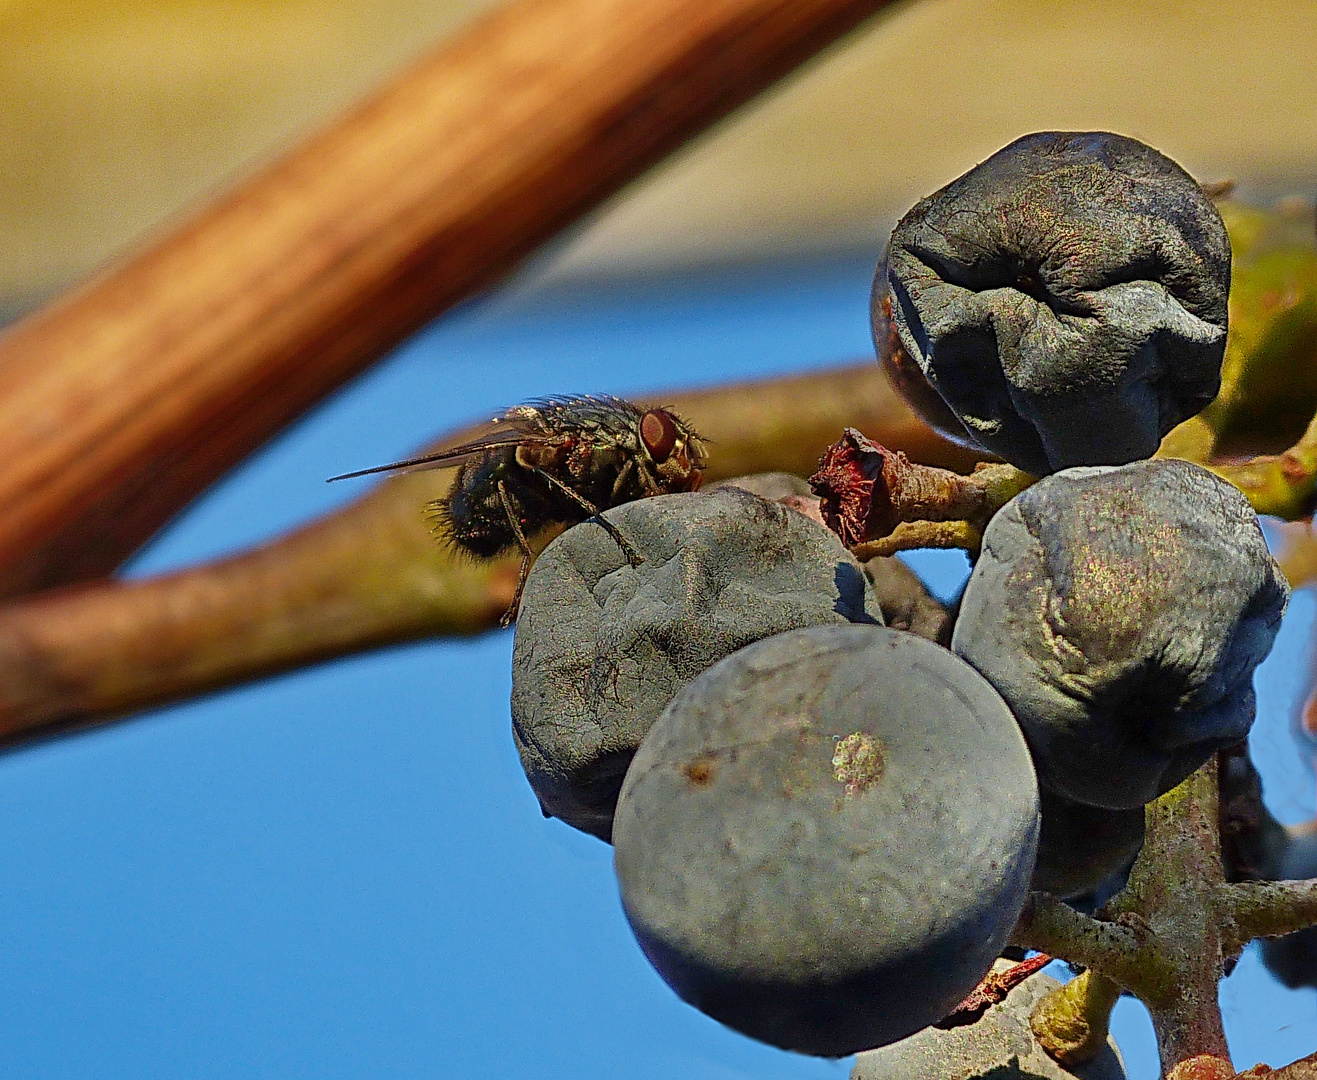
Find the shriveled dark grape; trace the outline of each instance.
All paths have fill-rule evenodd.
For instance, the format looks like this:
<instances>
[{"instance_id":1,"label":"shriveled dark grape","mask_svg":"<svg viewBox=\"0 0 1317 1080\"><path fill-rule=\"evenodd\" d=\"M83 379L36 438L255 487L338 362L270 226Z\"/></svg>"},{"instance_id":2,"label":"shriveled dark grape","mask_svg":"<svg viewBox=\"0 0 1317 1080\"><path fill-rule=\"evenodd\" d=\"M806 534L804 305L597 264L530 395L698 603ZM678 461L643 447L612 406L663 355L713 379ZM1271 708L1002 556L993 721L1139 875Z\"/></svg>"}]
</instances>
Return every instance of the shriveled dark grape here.
<instances>
[{"instance_id":1,"label":"shriveled dark grape","mask_svg":"<svg viewBox=\"0 0 1317 1080\"><path fill-rule=\"evenodd\" d=\"M751 642L789 629L827 623L882 622L881 611L862 568L828 529L793 511L732 486L715 492L668 495L625 504L606 513L644 560L634 567L603 527L588 521L563 533L536 560L522 599L513 652L512 718L514 735L524 768L545 812L602 838L610 838L614 803L632 754L666 703L681 686L721 658Z\"/></svg>"},{"instance_id":2,"label":"shriveled dark grape","mask_svg":"<svg viewBox=\"0 0 1317 1080\"><path fill-rule=\"evenodd\" d=\"M1311 927L1282 937L1262 939L1261 956L1266 967L1288 988L1317 987L1317 927ZM1317 833L1310 829L1289 833L1274 877L1279 880L1301 880L1317 877Z\"/></svg>"},{"instance_id":3,"label":"shriveled dark grape","mask_svg":"<svg viewBox=\"0 0 1317 1080\"><path fill-rule=\"evenodd\" d=\"M1008 702L1028 738L1042 786L1078 802L1115 809L1141 806L1180 782L1218 749L1246 737L1255 713L1253 671L1270 650L1288 597L1288 587L1268 551L1255 515L1240 491L1202 468L1185 462L1157 460L1113 468L1072 469L1047 478L1019 495L992 519L984 534L983 550L965 591L951 647L978 669Z\"/></svg>"},{"instance_id":4,"label":"shriveled dark grape","mask_svg":"<svg viewBox=\"0 0 1317 1080\"><path fill-rule=\"evenodd\" d=\"M1231 246L1221 217L1195 181L1172 160L1134 139L1104 132L1040 132L1017 140L911 209L896 226L874 287L873 322L880 358L912 404L943 432L966 439L1037 475L1079 465L1119 464L1150 456L1169 429L1201 410L1218 393L1226 335Z\"/></svg>"},{"instance_id":5,"label":"shriveled dark grape","mask_svg":"<svg viewBox=\"0 0 1317 1080\"><path fill-rule=\"evenodd\" d=\"M895 556L877 556L866 561L864 568L871 581L884 616L885 624L895 629L905 630L943 645L949 644L954 623L954 612L931 595L919 577L903 562Z\"/></svg>"},{"instance_id":6,"label":"shriveled dark grape","mask_svg":"<svg viewBox=\"0 0 1317 1080\"><path fill-rule=\"evenodd\" d=\"M1266 968L1285 986L1292 989L1303 987L1317 987L1317 927L1313 927L1280 937L1263 939L1261 943L1261 957Z\"/></svg>"},{"instance_id":7,"label":"shriveled dark grape","mask_svg":"<svg viewBox=\"0 0 1317 1080\"><path fill-rule=\"evenodd\" d=\"M705 487L704 491L714 491L729 487L736 487L772 501L776 501L788 496L809 496L811 492L808 482L795 474L777 471L744 475L727 479Z\"/></svg>"},{"instance_id":8,"label":"shriveled dark grape","mask_svg":"<svg viewBox=\"0 0 1317 1080\"><path fill-rule=\"evenodd\" d=\"M896 629L905 630L945 645L949 643L954 617L953 612L931 595L919 577L896 556L877 556L864 562L864 571L871 581L886 624ZM818 501L806 480L789 473L771 472L738 477L719 482L704 490L716 490L730 486L738 487L768 499L790 502L792 496L807 499L815 506Z\"/></svg>"},{"instance_id":9,"label":"shriveled dark grape","mask_svg":"<svg viewBox=\"0 0 1317 1080\"><path fill-rule=\"evenodd\" d=\"M615 860L624 908L645 954L681 998L728 1026L782 1048L836 1057L903 1038L943 1016L977 985L1004 944L1027 895L1037 836L1037 792L1027 748L1009 711L987 682L949 651L913 635L879 626L818 626L769 638L733 654L678 691L640 748L621 791L615 825Z\"/></svg>"},{"instance_id":10,"label":"shriveled dark grape","mask_svg":"<svg viewBox=\"0 0 1317 1080\"><path fill-rule=\"evenodd\" d=\"M851 1073L851 1080L1124 1080L1126 1074L1115 1040L1108 1036L1107 1045L1097 1056L1080 1067L1065 1067L1050 1057L1032 1034L1029 1019L1035 1005L1061 983L1040 971L1012 989L1004 1001L992 1006L974 1023L947 1029L927 1028L897 1043L859 1054ZM1008 970L1013 962L997 961L994 971Z\"/></svg>"},{"instance_id":11,"label":"shriveled dark grape","mask_svg":"<svg viewBox=\"0 0 1317 1080\"><path fill-rule=\"evenodd\" d=\"M1252 761L1247 743L1240 743L1220 754L1219 791L1219 813L1223 868L1228 881L1274 880L1281 875L1281 867L1291 840L1287 830L1272 814L1264 802L1262 779Z\"/></svg>"},{"instance_id":12,"label":"shriveled dark grape","mask_svg":"<svg viewBox=\"0 0 1317 1080\"><path fill-rule=\"evenodd\" d=\"M1040 791L1041 827L1037 859L1031 887L1068 899L1091 893L1128 867L1142 847L1145 829L1143 807L1116 810L1087 806L1045 790Z\"/></svg>"}]
</instances>

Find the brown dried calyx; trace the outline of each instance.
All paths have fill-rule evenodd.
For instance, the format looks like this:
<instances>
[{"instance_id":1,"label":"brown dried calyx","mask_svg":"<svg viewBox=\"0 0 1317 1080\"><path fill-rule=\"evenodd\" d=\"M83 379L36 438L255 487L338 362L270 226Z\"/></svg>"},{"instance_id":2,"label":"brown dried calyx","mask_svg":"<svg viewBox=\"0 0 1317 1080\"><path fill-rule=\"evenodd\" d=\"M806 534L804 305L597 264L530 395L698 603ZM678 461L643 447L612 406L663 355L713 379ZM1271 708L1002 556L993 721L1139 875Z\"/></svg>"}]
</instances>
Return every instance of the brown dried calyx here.
<instances>
[{"instance_id":1,"label":"brown dried calyx","mask_svg":"<svg viewBox=\"0 0 1317 1080\"><path fill-rule=\"evenodd\" d=\"M1051 962L1052 956L1040 953L1001 972L989 972L971 994L962 1001L945 1017L932 1026L945 1030L973 1023L990 1007L1005 1000L1010 991Z\"/></svg>"},{"instance_id":2,"label":"brown dried calyx","mask_svg":"<svg viewBox=\"0 0 1317 1080\"><path fill-rule=\"evenodd\" d=\"M1033 482L1033 478L1010 465L981 465L969 476L911 462L905 454L876 444L854 428L846 428L842 438L826 450L808 484L820 500L819 509L824 521L851 550L861 549L865 558L916 546L975 547L987 520L1012 497Z\"/></svg>"}]
</instances>

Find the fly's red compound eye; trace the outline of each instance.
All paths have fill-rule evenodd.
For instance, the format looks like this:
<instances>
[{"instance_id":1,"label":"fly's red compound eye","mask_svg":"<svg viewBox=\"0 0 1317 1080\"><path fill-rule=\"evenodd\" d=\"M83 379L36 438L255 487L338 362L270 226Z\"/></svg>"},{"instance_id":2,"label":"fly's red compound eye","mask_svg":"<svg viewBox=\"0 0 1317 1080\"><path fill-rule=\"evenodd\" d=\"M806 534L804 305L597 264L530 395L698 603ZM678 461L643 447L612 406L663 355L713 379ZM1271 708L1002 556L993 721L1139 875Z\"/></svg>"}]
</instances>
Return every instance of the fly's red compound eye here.
<instances>
[{"instance_id":1,"label":"fly's red compound eye","mask_svg":"<svg viewBox=\"0 0 1317 1080\"><path fill-rule=\"evenodd\" d=\"M640 435L645 448L653 461L660 463L667 460L674 448L678 434L676 425L671 415L664 410L651 410L644 413L640 423Z\"/></svg>"}]
</instances>

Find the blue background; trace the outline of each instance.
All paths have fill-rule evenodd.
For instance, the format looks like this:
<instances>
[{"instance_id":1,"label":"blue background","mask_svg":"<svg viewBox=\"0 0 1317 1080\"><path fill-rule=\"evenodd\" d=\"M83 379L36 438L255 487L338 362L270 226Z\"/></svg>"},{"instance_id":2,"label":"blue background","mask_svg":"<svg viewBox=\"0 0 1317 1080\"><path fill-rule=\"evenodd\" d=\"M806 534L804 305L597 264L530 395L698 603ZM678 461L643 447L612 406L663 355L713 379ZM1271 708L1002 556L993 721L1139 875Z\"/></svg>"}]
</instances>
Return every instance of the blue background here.
<instances>
[{"instance_id":1,"label":"blue background","mask_svg":"<svg viewBox=\"0 0 1317 1080\"><path fill-rule=\"evenodd\" d=\"M0 757L0 1076L21 1078L222 1077L756 1078L846 1078L850 1065L783 1054L733 1034L680 1003L649 969L624 926L606 845L541 817L511 747L508 708L511 631L471 639L416 644L327 664ZM870 260L845 257L806 266L731 268L678 282L639 284L576 294L500 293L453 312L245 464L191 508L127 569L131 577L161 572L263 541L355 496L362 489L322 482L331 474L404 456L437 433L539 394L576 391L634 393L828 366L870 355L866 317ZM1253 738L1274 810L1288 823L1312 816L1313 782L1287 727L1308 655L1313 600L1298 595L1272 658L1259 676L1260 714ZM1314 992L1278 988L1249 952L1221 993L1237 1065L1281 1064L1317 1049ZM1140 1006L1123 1000L1114 1023L1134 1080L1157 1076L1151 1032ZM967 568L961 553L920 553L911 560L940 593L954 592Z\"/></svg>"}]
</instances>

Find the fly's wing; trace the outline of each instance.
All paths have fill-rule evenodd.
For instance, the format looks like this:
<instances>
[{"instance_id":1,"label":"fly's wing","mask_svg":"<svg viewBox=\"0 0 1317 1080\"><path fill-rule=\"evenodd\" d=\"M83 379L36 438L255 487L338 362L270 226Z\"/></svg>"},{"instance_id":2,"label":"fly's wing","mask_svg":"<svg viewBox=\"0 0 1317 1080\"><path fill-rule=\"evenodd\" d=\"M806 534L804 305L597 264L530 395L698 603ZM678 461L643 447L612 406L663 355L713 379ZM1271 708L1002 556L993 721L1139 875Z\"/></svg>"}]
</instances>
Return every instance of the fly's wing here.
<instances>
[{"instance_id":1,"label":"fly's wing","mask_svg":"<svg viewBox=\"0 0 1317 1080\"><path fill-rule=\"evenodd\" d=\"M349 472L328 478L328 482L387 472L403 472L422 471L455 466L482 456L490 451L536 442L551 441L551 436L529 416L509 415L497 421L497 427L473 440L435 453L392 463Z\"/></svg>"}]
</instances>

